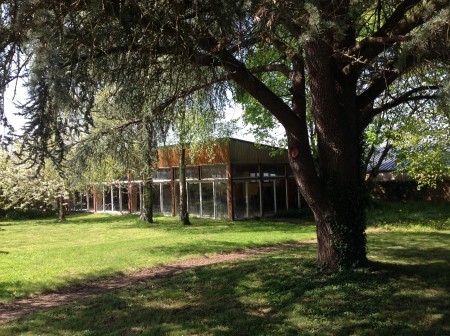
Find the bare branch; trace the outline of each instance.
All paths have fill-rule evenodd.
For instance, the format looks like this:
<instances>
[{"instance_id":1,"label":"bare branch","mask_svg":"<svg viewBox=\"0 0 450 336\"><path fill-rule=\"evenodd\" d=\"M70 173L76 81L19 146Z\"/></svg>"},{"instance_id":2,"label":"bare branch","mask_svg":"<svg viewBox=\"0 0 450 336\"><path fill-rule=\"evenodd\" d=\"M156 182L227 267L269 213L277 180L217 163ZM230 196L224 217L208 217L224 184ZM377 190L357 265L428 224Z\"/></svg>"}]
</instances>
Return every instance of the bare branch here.
<instances>
[{"instance_id":1,"label":"bare branch","mask_svg":"<svg viewBox=\"0 0 450 336\"><path fill-rule=\"evenodd\" d=\"M364 123L364 127L366 127L376 115L400 105L409 102L413 101L426 100L437 99L440 97L436 94L429 94L413 95L419 92L429 90L438 90L442 87L438 86L421 86L410 90L395 98L383 105L369 110L364 113L363 119Z\"/></svg>"}]
</instances>

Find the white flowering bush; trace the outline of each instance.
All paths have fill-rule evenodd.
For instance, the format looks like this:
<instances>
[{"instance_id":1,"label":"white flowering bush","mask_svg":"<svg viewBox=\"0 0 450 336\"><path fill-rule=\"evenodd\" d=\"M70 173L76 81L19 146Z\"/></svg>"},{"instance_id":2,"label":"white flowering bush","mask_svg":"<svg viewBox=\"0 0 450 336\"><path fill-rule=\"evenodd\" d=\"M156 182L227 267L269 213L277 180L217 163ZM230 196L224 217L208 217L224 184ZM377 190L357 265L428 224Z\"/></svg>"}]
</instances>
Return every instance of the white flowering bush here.
<instances>
[{"instance_id":1,"label":"white flowering bush","mask_svg":"<svg viewBox=\"0 0 450 336\"><path fill-rule=\"evenodd\" d=\"M57 201L62 195L66 199L68 196L64 183L64 181L52 167L46 165L39 173L37 168L25 163L21 163L19 159L5 151L0 151L0 179L2 182L0 186L0 210L7 210L15 209L26 210L47 210L56 207Z\"/></svg>"}]
</instances>

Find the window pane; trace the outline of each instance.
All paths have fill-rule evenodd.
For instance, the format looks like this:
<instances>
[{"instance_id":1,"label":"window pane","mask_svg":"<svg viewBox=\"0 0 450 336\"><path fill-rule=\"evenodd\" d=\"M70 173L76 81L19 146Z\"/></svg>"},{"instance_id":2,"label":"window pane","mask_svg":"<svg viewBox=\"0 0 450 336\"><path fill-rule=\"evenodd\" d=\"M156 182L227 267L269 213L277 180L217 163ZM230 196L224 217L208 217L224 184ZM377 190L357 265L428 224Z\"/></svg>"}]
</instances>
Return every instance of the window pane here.
<instances>
[{"instance_id":1,"label":"window pane","mask_svg":"<svg viewBox=\"0 0 450 336\"><path fill-rule=\"evenodd\" d=\"M286 180L284 179L279 179L281 180L276 180L276 197L277 211L285 211L286 209Z\"/></svg>"},{"instance_id":2,"label":"window pane","mask_svg":"<svg viewBox=\"0 0 450 336\"><path fill-rule=\"evenodd\" d=\"M186 167L185 173L186 175L186 179L194 180L198 180L199 178L198 167L196 166ZM179 167L176 167L174 173L174 178L177 180L179 180Z\"/></svg>"},{"instance_id":3,"label":"window pane","mask_svg":"<svg viewBox=\"0 0 450 336\"><path fill-rule=\"evenodd\" d=\"M199 216L200 214L200 196L199 183L188 183L188 212L191 214Z\"/></svg>"},{"instance_id":4,"label":"window pane","mask_svg":"<svg viewBox=\"0 0 450 336\"><path fill-rule=\"evenodd\" d=\"M120 210L119 195L120 190L118 186L116 185L114 185L113 188L113 207L114 211L118 211Z\"/></svg>"},{"instance_id":5,"label":"window pane","mask_svg":"<svg viewBox=\"0 0 450 336\"><path fill-rule=\"evenodd\" d=\"M225 182L216 182L218 181L214 182L215 191L216 211L216 215L215 213L216 218L228 218L228 211L227 190L227 183Z\"/></svg>"},{"instance_id":6,"label":"window pane","mask_svg":"<svg viewBox=\"0 0 450 336\"><path fill-rule=\"evenodd\" d=\"M249 215L251 217L259 217L261 216L260 205L260 195L259 184L260 183L256 182L249 181L248 185Z\"/></svg>"},{"instance_id":7,"label":"window pane","mask_svg":"<svg viewBox=\"0 0 450 336\"><path fill-rule=\"evenodd\" d=\"M262 189L263 213L265 216L269 216L274 214L274 185L273 181L269 181L269 182L262 183Z\"/></svg>"},{"instance_id":8,"label":"window pane","mask_svg":"<svg viewBox=\"0 0 450 336\"><path fill-rule=\"evenodd\" d=\"M202 216L213 217L214 215L214 200L213 187L213 183L201 183L202 193Z\"/></svg>"},{"instance_id":9,"label":"window pane","mask_svg":"<svg viewBox=\"0 0 450 336\"><path fill-rule=\"evenodd\" d=\"M259 175L259 170L258 165L236 165L234 166L233 167L233 176L234 178L245 177L258 177Z\"/></svg>"},{"instance_id":10,"label":"window pane","mask_svg":"<svg viewBox=\"0 0 450 336\"><path fill-rule=\"evenodd\" d=\"M161 168L163 169L159 169L156 171L156 175L155 180L170 180L171 178L171 168Z\"/></svg>"},{"instance_id":11,"label":"window pane","mask_svg":"<svg viewBox=\"0 0 450 336\"><path fill-rule=\"evenodd\" d=\"M285 169L284 165L266 165L262 166L262 171L263 177L284 177L285 175Z\"/></svg>"},{"instance_id":12,"label":"window pane","mask_svg":"<svg viewBox=\"0 0 450 336\"><path fill-rule=\"evenodd\" d=\"M111 209L111 190L110 186L105 186L105 209L106 211L110 211Z\"/></svg>"},{"instance_id":13,"label":"window pane","mask_svg":"<svg viewBox=\"0 0 450 336\"><path fill-rule=\"evenodd\" d=\"M156 184L156 182L153 186L153 212L156 213L161 213L161 208L160 199L161 201L160 194L160 184Z\"/></svg>"},{"instance_id":14,"label":"window pane","mask_svg":"<svg viewBox=\"0 0 450 336\"><path fill-rule=\"evenodd\" d=\"M163 213L171 213L172 211L172 204L171 187L170 183L164 183L163 186Z\"/></svg>"},{"instance_id":15,"label":"window pane","mask_svg":"<svg viewBox=\"0 0 450 336\"><path fill-rule=\"evenodd\" d=\"M175 195L175 214L178 215L179 215L180 207L179 209L180 199L180 184L179 182L175 182L175 187L174 191Z\"/></svg>"},{"instance_id":16,"label":"window pane","mask_svg":"<svg viewBox=\"0 0 450 336\"><path fill-rule=\"evenodd\" d=\"M224 165L210 165L208 166L202 166L201 169L201 178L203 179L216 178L226 178L226 166Z\"/></svg>"},{"instance_id":17,"label":"window pane","mask_svg":"<svg viewBox=\"0 0 450 336\"><path fill-rule=\"evenodd\" d=\"M195 167L186 167L186 179L191 179L198 180L199 178L199 170L197 166L193 166Z\"/></svg>"},{"instance_id":18,"label":"window pane","mask_svg":"<svg viewBox=\"0 0 450 336\"><path fill-rule=\"evenodd\" d=\"M234 219L241 219L247 217L246 212L246 195L245 182L234 182L233 185L233 197Z\"/></svg>"}]
</instances>

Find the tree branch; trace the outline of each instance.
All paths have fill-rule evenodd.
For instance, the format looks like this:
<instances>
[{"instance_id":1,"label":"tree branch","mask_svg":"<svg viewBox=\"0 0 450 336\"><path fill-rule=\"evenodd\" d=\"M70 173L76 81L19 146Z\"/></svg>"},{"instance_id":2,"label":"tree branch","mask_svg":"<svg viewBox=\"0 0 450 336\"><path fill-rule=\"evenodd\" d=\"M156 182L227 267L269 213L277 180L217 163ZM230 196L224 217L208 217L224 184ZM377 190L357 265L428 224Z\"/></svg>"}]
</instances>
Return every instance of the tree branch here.
<instances>
[{"instance_id":1,"label":"tree branch","mask_svg":"<svg viewBox=\"0 0 450 336\"><path fill-rule=\"evenodd\" d=\"M413 95L419 92L427 90L437 90L441 88L440 86L421 86L410 90L397 97L385 104L376 108L371 109L366 111L363 115L362 119L364 123L364 129L372 121L375 116L383 112L393 108L407 102L430 99L436 99L440 97L435 94L431 94Z\"/></svg>"},{"instance_id":2,"label":"tree branch","mask_svg":"<svg viewBox=\"0 0 450 336\"><path fill-rule=\"evenodd\" d=\"M159 111L163 110L179 99L185 98L195 92L215 84L226 81L232 79L232 74L226 74L226 75L213 79L205 83L199 84L191 87L176 94L172 96L167 98L166 100L155 107L155 110ZM267 72L285 72L287 67L282 64L268 64L250 68L246 70L251 74L255 74ZM122 130L134 125L139 124L143 122L143 118L137 118L112 127L109 129L118 130Z\"/></svg>"}]
</instances>

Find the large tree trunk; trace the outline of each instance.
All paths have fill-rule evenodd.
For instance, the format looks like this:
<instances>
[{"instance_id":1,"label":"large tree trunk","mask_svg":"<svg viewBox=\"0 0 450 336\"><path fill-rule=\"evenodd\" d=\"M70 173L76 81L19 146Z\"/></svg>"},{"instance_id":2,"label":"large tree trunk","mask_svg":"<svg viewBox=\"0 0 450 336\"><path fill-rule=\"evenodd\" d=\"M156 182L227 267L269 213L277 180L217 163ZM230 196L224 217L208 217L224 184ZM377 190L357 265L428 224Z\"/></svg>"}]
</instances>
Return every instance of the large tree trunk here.
<instances>
[{"instance_id":1,"label":"large tree trunk","mask_svg":"<svg viewBox=\"0 0 450 336\"><path fill-rule=\"evenodd\" d=\"M153 181L151 177L149 178L144 181L143 187L144 201L141 207L140 220L143 221L150 223L153 223Z\"/></svg>"},{"instance_id":2,"label":"large tree trunk","mask_svg":"<svg viewBox=\"0 0 450 336\"><path fill-rule=\"evenodd\" d=\"M323 41L318 39L311 39L306 46L307 66L309 72L312 108L317 131L318 155L317 169L319 185L313 187L318 189L313 192L314 196L309 202L315 217L317 227L318 249L318 263L329 268L346 267L366 264L366 243L365 230L366 226L364 185L362 169L362 132L355 106L356 96L356 77L351 74L344 76L339 73L331 47ZM304 183L303 189L308 189L310 184ZM302 177L299 176L300 186L302 187ZM302 165L302 161L297 164Z\"/></svg>"},{"instance_id":3,"label":"large tree trunk","mask_svg":"<svg viewBox=\"0 0 450 336\"><path fill-rule=\"evenodd\" d=\"M245 90L254 97L280 121L286 131L290 164L302 194L314 214L317 229L318 249L318 263L325 268L333 269L358 266L366 264L365 207L364 190L361 169L361 137L363 128L356 104L357 73L351 71L345 72L341 67L339 56L335 55L330 44L318 37L310 37L304 45L304 50L290 56L293 63L289 77L292 82L292 105L289 106L260 81L249 73L243 64L226 52L218 53L231 77ZM309 93L311 97L311 106L310 110L313 115L317 137L317 153L318 161L314 159L308 133L306 116L307 112L306 96L305 73L309 76Z\"/></svg>"},{"instance_id":4,"label":"large tree trunk","mask_svg":"<svg viewBox=\"0 0 450 336\"><path fill-rule=\"evenodd\" d=\"M180 158L179 175L180 185L179 183L180 189L180 208L179 212L180 218L181 223L185 225L190 225L189 214L188 215L187 205L186 170L186 164L185 160L186 154L186 150L182 145L180 148Z\"/></svg>"}]
</instances>

